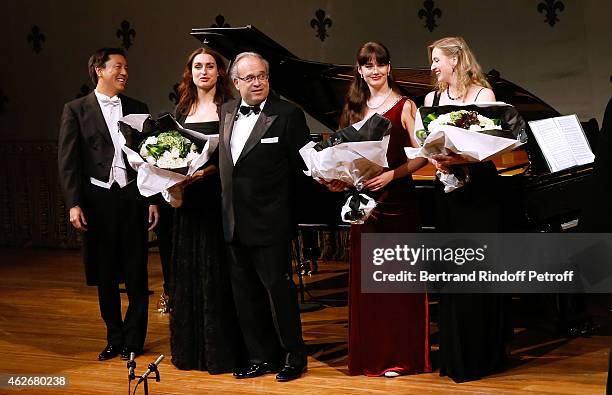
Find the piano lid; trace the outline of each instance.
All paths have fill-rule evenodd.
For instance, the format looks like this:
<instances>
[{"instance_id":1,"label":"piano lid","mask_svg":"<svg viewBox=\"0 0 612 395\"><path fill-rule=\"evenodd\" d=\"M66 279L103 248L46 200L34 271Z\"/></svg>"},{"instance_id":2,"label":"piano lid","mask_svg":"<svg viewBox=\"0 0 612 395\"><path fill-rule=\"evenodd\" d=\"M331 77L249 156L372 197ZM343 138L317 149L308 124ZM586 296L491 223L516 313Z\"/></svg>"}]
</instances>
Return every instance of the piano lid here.
<instances>
[{"instance_id":1,"label":"piano lid","mask_svg":"<svg viewBox=\"0 0 612 395\"><path fill-rule=\"evenodd\" d=\"M253 26L249 25L242 27L214 28L193 28L191 34L205 45L218 52L227 59L232 59L238 54L245 51L255 51L270 62L271 86L276 92L299 105L314 118L332 130L336 130L346 93L352 80L353 65L342 65L310 61L301 59ZM487 78L493 89L498 100L514 105L527 121L561 115L557 111L543 101L524 89L500 77L498 72L494 70L487 74ZM393 66L393 75L403 93L414 100L418 105L422 105L425 95L433 89L430 69L418 69Z\"/></svg>"}]
</instances>

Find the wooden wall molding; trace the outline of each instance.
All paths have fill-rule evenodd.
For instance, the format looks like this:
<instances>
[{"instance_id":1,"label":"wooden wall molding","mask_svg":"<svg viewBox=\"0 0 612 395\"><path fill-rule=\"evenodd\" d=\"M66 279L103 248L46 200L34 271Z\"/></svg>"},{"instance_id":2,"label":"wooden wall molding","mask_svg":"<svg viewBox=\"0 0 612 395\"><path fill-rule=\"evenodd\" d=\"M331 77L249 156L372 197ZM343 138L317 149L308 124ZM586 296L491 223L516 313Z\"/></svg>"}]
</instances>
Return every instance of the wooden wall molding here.
<instances>
[{"instance_id":1,"label":"wooden wall molding","mask_svg":"<svg viewBox=\"0 0 612 395\"><path fill-rule=\"evenodd\" d=\"M3 141L0 145L0 246L76 248L80 245L80 236L69 223L57 175L57 141Z\"/></svg>"}]
</instances>

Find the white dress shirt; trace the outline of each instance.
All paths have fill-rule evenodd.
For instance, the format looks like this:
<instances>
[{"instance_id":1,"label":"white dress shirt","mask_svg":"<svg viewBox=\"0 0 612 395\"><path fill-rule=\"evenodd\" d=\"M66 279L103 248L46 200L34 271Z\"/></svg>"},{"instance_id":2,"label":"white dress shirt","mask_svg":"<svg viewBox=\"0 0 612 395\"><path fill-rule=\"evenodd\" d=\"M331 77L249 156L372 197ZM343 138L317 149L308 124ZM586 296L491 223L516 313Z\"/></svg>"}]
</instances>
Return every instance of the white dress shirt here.
<instances>
[{"instance_id":1,"label":"white dress shirt","mask_svg":"<svg viewBox=\"0 0 612 395\"><path fill-rule=\"evenodd\" d=\"M114 149L114 155L108 182L105 182L91 177L90 180L92 184L109 190L115 181L121 187L127 186L127 172L121 149L124 141L120 133L118 123L119 119L123 116L122 106L120 98L117 95L111 98L95 90L94 91L101 109L113 143Z\"/></svg>"},{"instance_id":2,"label":"white dress shirt","mask_svg":"<svg viewBox=\"0 0 612 395\"><path fill-rule=\"evenodd\" d=\"M252 112L247 115L245 115L238 111L231 135L230 144L232 158L234 165L235 165L259 117L261 113L255 114ZM260 110L263 109L267 99L259 104ZM242 100L239 106L248 106L248 104Z\"/></svg>"}]
</instances>

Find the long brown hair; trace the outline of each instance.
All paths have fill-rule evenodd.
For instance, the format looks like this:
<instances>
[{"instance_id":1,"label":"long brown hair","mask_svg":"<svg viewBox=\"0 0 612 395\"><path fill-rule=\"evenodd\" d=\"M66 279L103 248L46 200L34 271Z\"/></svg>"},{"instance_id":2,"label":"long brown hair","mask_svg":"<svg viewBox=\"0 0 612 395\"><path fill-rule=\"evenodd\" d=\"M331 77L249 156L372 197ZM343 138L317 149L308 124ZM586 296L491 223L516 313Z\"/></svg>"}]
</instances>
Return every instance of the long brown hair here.
<instances>
[{"instance_id":1,"label":"long brown hair","mask_svg":"<svg viewBox=\"0 0 612 395\"><path fill-rule=\"evenodd\" d=\"M226 65L222 57L216 51L201 47L192 52L188 57L183 73L181 82L178 88L179 100L177 107L177 112L183 115L188 115L192 107L197 101L197 88L193 82L192 69L194 58L200 54L208 54L214 58L218 71L218 76L216 84L216 89L214 99L214 103L219 107L226 101L233 98L232 92L230 86Z\"/></svg>"},{"instance_id":2,"label":"long brown hair","mask_svg":"<svg viewBox=\"0 0 612 395\"><path fill-rule=\"evenodd\" d=\"M362 120L365 114L366 103L370 96L370 91L368 85L362 78L358 71L359 67L364 65L374 59L378 65L387 65L391 63L391 57L389 51L383 44L376 42L367 42L357 51L356 58L356 62L353 72L353 80L349 89L345 97L345 102L340 121L340 127L342 128L359 121ZM391 89L399 93L399 89L390 72L387 79L388 84Z\"/></svg>"},{"instance_id":3,"label":"long brown hair","mask_svg":"<svg viewBox=\"0 0 612 395\"><path fill-rule=\"evenodd\" d=\"M457 64L454 70L457 74L458 92L459 97L464 97L469 90L469 86L473 84L490 89L491 87L487 81L473 53L470 49L465 40L461 37L445 37L434 42L428 46L428 54L430 65L432 62L432 52L435 47L441 50L444 55L457 58ZM439 82L435 80L435 89L441 93L448 88L448 83L444 82Z\"/></svg>"}]
</instances>

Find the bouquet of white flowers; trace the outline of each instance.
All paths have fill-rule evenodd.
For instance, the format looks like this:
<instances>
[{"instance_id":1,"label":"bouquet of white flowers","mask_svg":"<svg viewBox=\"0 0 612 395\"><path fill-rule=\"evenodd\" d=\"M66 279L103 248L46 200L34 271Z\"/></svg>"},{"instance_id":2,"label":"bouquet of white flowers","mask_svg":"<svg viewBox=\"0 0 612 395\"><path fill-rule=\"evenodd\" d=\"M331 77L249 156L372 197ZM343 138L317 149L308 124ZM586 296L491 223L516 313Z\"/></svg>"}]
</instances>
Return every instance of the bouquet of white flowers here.
<instances>
[{"instance_id":1,"label":"bouquet of white flowers","mask_svg":"<svg viewBox=\"0 0 612 395\"><path fill-rule=\"evenodd\" d=\"M423 121L424 129L416 130L415 134L421 146L423 145L426 139L432 130L440 129L440 125L449 125L477 132L495 130L502 130L500 119L491 119L480 114L477 111L460 110L438 115L434 112L430 113Z\"/></svg>"},{"instance_id":2,"label":"bouquet of white flowers","mask_svg":"<svg viewBox=\"0 0 612 395\"><path fill-rule=\"evenodd\" d=\"M172 199L176 200L176 205L180 205L180 197L171 197L168 192L169 188L185 180L208 162L211 158L218 145L218 134L208 135L184 128L177 123L172 116L168 114L154 120L147 114L130 114L120 119L119 128L125 140L125 144L122 149L126 154L130 166L138 171L137 182L140 193L147 197L160 193L173 205Z\"/></svg>"},{"instance_id":3,"label":"bouquet of white flowers","mask_svg":"<svg viewBox=\"0 0 612 395\"><path fill-rule=\"evenodd\" d=\"M430 158L435 155L442 154L447 155L451 153L462 155L468 162L481 162L490 160L496 156L513 150L527 141L526 125L524 120L513 106L500 102L493 103L476 103L465 105L451 105L419 108L415 121L415 137L421 147L417 148L408 147L404 149L409 159L419 157ZM465 178L451 172L443 173L437 172L438 177L445 186L445 191L449 192L464 185Z\"/></svg>"},{"instance_id":4,"label":"bouquet of white flowers","mask_svg":"<svg viewBox=\"0 0 612 395\"><path fill-rule=\"evenodd\" d=\"M415 136L422 148L406 148L406 152L409 158L420 157L428 158L436 154L443 154L454 153L462 155L475 162L488 160L494 156L517 147L526 142L527 138L525 121L513 106L500 102L493 103L478 103L463 105L449 105L434 107L419 107L415 121Z\"/></svg>"},{"instance_id":5,"label":"bouquet of white flowers","mask_svg":"<svg viewBox=\"0 0 612 395\"><path fill-rule=\"evenodd\" d=\"M199 154L197 146L187 138L181 135L178 131L172 130L173 131L162 132L155 136L148 136L140 145L140 156L150 164L163 169L187 169L189 165Z\"/></svg>"}]
</instances>

